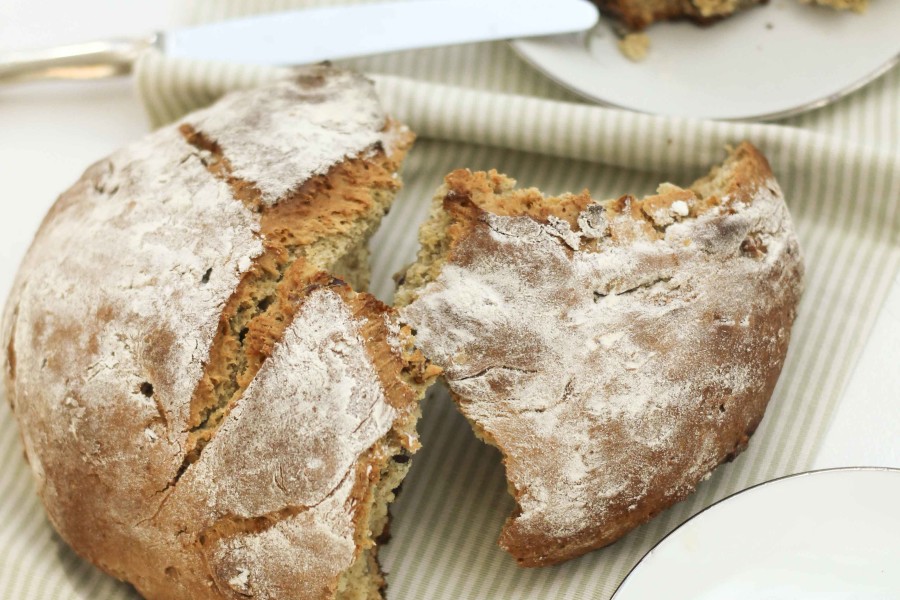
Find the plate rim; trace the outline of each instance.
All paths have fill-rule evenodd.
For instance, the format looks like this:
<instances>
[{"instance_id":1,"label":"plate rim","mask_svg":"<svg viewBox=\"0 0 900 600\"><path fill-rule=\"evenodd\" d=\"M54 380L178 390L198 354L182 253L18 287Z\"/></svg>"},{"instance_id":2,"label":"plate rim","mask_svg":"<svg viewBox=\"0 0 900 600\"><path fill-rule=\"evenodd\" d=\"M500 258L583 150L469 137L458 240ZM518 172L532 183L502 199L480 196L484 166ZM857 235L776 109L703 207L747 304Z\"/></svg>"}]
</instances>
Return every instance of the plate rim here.
<instances>
[{"instance_id":1,"label":"plate rim","mask_svg":"<svg viewBox=\"0 0 900 600\"><path fill-rule=\"evenodd\" d=\"M616 600L622 588L638 568L655 550L669 538L689 523L712 508L737 496L758 488L764 487L790 479L802 478L834 472L893 472L900 475L900 468L896 467L874 466L852 466L848 467L834 467L817 469L784 475L758 483L733 493L705 507L684 521L659 540L635 563L616 587L609 600Z\"/></svg>"},{"instance_id":2,"label":"plate rim","mask_svg":"<svg viewBox=\"0 0 900 600\"><path fill-rule=\"evenodd\" d=\"M726 117L694 117L683 115L669 115L641 110L610 101L576 86L558 76L534 59L523 46L534 39L552 40L569 38L575 36L585 35L590 32L579 32L536 38L524 38L507 41L517 56L524 62L547 78L578 96L601 106L642 114L670 118L682 118L726 122L765 121L774 121L798 115L827 106L857 91L876 80L900 63L900 50L879 67L835 92L811 101L779 111L749 115ZM601 20L596 27L602 26L605 22Z\"/></svg>"}]
</instances>

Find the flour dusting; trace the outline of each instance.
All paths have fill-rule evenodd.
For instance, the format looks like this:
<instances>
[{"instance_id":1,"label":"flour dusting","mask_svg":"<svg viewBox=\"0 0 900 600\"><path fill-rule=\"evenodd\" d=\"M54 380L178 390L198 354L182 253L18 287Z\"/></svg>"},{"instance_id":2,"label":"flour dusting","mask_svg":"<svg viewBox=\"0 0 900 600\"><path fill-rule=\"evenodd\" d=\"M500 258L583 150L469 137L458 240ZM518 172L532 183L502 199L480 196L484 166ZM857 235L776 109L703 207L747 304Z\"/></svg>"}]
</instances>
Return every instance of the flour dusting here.
<instances>
[{"instance_id":1,"label":"flour dusting","mask_svg":"<svg viewBox=\"0 0 900 600\"><path fill-rule=\"evenodd\" d=\"M328 70L329 76L316 75L316 71L261 88L227 95L212 108L194 113L186 121L218 143L229 160L235 177L254 183L261 193L263 203L272 205L312 176L326 173L331 167L347 158L363 156L380 144L390 156L395 138L409 130L402 128L385 134L386 117L379 104L372 84L361 75L347 71Z\"/></svg>"}]
</instances>

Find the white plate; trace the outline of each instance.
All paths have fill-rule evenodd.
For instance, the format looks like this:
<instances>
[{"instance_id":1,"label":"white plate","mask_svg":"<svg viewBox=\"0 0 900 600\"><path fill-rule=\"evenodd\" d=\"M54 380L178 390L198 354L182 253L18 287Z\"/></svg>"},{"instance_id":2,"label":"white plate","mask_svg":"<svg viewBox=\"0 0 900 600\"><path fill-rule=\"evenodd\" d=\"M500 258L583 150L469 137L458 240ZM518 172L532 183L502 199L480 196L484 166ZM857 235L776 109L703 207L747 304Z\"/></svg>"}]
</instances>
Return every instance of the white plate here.
<instances>
[{"instance_id":1,"label":"white plate","mask_svg":"<svg viewBox=\"0 0 900 600\"><path fill-rule=\"evenodd\" d=\"M819 470L768 482L739 493L703 511L679 527L649 552L622 583L612 600L644 600L662 598L669 600L897 600L900 592L900 470L876 469Z\"/></svg>"},{"instance_id":2,"label":"white plate","mask_svg":"<svg viewBox=\"0 0 900 600\"><path fill-rule=\"evenodd\" d=\"M703 29L689 22L657 23L647 30L652 43L647 60L635 64L620 54L609 22L601 22L592 32L513 41L513 46L523 58L552 79L575 92L599 103L649 113L716 119L769 119L797 113L827 104L881 75L900 59L900 0L874 0L864 15L799 4L798 0L773 0L766 6L756 7Z\"/></svg>"}]
</instances>

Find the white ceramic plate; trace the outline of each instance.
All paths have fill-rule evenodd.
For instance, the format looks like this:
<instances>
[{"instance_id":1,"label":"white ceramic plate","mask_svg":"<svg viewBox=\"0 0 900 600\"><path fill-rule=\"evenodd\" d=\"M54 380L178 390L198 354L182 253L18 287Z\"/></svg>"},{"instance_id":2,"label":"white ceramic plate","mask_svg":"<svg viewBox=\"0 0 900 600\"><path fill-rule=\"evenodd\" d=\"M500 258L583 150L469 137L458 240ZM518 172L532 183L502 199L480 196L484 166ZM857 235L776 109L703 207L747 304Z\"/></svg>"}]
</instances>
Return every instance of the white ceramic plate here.
<instances>
[{"instance_id":1,"label":"white ceramic plate","mask_svg":"<svg viewBox=\"0 0 900 600\"><path fill-rule=\"evenodd\" d=\"M620 54L609 22L601 22L592 32L513 41L513 47L528 62L554 80L577 93L599 103L649 113L716 119L769 119L797 113L821 106L857 89L883 73L900 59L900 0L873 0L868 11L861 15L799 4L798 0L773 0L766 6L756 7L704 29L688 22L658 23L647 29L652 44L646 61L633 63Z\"/></svg>"},{"instance_id":2,"label":"white ceramic plate","mask_svg":"<svg viewBox=\"0 0 900 600\"><path fill-rule=\"evenodd\" d=\"M880 469L838 469L811 472L771 481L738 493L702 512L679 527L649 552L622 583L612 600L644 600L662 598L674 600L897 600L900 592L900 470Z\"/></svg>"}]
</instances>

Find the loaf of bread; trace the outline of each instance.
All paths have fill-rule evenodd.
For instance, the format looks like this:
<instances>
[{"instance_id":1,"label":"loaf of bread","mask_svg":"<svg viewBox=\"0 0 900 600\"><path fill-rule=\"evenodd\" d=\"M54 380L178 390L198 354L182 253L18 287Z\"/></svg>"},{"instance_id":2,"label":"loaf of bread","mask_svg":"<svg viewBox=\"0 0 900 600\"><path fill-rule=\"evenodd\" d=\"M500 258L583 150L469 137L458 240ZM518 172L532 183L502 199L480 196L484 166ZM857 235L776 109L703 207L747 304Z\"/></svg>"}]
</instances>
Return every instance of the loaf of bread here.
<instances>
[{"instance_id":1,"label":"loaf of bread","mask_svg":"<svg viewBox=\"0 0 900 600\"><path fill-rule=\"evenodd\" d=\"M594 201L586 192L547 198L535 189L514 189L514 181L500 174L461 170L451 173L436 195L431 216L421 229L419 259L406 273L396 297L402 319L415 330L418 347L441 368L456 403L482 440L500 449L517 507L501 532L500 545L525 566L551 565L610 543L688 495L718 465L742 452L761 420L782 367L801 291L803 269L798 243L779 188L764 157L746 142L735 149L725 163L687 189L664 183L656 194L642 199L627 195L605 202Z\"/></svg>"},{"instance_id":2,"label":"loaf of bread","mask_svg":"<svg viewBox=\"0 0 900 600\"><path fill-rule=\"evenodd\" d=\"M377 564L375 541L386 528L388 504L418 446L415 429L421 395L437 372L413 346L413 340L392 309L345 283L364 289L368 276L366 243L401 185L396 174L413 137L408 129L384 116L369 81L355 74L319 67L253 91L239 92L96 163L51 208L21 266L2 321L5 383L40 495L53 525L77 553L152 599L378 599L384 581Z\"/></svg>"}]
</instances>

